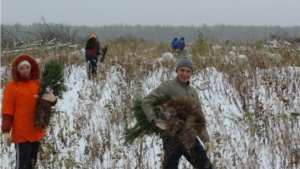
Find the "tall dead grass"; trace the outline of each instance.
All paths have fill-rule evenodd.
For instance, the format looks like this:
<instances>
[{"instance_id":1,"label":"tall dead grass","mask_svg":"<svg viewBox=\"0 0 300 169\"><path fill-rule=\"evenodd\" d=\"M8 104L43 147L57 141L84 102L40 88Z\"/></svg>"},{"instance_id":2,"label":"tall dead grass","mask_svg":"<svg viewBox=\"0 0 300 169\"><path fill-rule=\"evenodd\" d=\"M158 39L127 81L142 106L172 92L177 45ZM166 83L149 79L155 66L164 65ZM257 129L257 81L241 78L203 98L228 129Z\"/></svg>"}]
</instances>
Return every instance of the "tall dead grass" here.
<instances>
[{"instance_id":1,"label":"tall dead grass","mask_svg":"<svg viewBox=\"0 0 300 169\"><path fill-rule=\"evenodd\" d=\"M146 152L152 151L159 160L154 163L161 163L163 154L152 149L154 144L162 148L161 142L154 139L150 145L148 139L142 138L132 147L120 147L125 126L134 121L130 110L134 97L145 95L141 80L151 76L154 71L162 67L167 68L166 76L161 80L170 78L177 60L183 55L174 55L175 59L160 60L163 53L170 52L169 44L141 42L131 39L119 39L114 41L102 42L109 47L104 64L99 66L97 76L92 83L85 82L84 89L77 92L77 105L74 105L72 118L64 112L57 112L50 126L40 149L38 167L45 168L152 168L149 159L153 159L152 156L147 156ZM258 93L252 94L252 89L263 83L266 88L270 87L269 99L275 93L278 97L278 104L285 104L287 109L294 105L290 97L299 98L299 96L287 96L287 91L291 95L299 90L298 84L285 85L283 78L288 79L299 78L299 74L289 74L287 67L300 67L299 50L282 48L266 50L263 46L267 41L230 43L225 45L210 41L204 38L194 44L187 44L188 51L184 53L194 60L196 70L212 67L228 76L228 81L238 92L243 104L243 117L236 119L237 125L246 126L242 132L250 143L248 144L230 138L230 135L225 135L220 132L211 133L214 147L210 155L214 164L220 168L260 168L262 161L258 156L257 149L264 146L275 147L269 149L268 155L270 168L276 168L276 154L281 155L280 167L285 168L299 168L300 150L299 145L295 145L295 140L300 140L288 132L299 132L299 111L295 110L295 116L292 117L284 112L277 114L269 111ZM21 52L25 52L39 59L41 66L50 59L58 60L65 68L66 82L76 68L84 67L85 63L84 55L79 48L60 48L49 50L23 51L12 53L6 53L1 56L1 67L5 68L1 75L1 84L2 88L10 79L8 67L14 56ZM109 81L110 85L104 90L110 90L113 100L103 100L101 91ZM11 157L10 164L14 164L14 152L2 146L0 154ZM75 151L80 147L85 142L84 149L80 158L75 155ZM118 73L118 80L109 80L112 69ZM131 160L127 151L133 151L137 159ZM219 50L213 52L211 47L215 44L222 46ZM231 151L231 157L222 157L223 151ZM182 168L191 168L183 159L181 163ZM98 120L103 126L98 126L90 121ZM245 149L239 150L234 148L239 143ZM224 144L232 148L228 150L223 149ZM285 74L285 77L277 76L279 72ZM265 74L260 74L261 70L265 70ZM273 127L278 125L275 132ZM285 81L290 84L294 81ZM118 136L118 140L112 135ZM87 105L86 100L90 100ZM96 104L100 102L104 104Z\"/></svg>"}]
</instances>

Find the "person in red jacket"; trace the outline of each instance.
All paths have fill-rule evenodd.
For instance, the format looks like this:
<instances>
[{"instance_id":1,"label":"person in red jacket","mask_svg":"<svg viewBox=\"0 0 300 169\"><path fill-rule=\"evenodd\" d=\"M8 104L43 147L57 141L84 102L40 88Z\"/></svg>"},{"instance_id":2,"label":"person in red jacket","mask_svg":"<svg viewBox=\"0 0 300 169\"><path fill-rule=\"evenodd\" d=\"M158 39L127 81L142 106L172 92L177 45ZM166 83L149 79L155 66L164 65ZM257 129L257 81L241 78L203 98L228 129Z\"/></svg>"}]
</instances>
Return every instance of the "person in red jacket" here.
<instances>
[{"instance_id":1,"label":"person in red jacket","mask_svg":"<svg viewBox=\"0 0 300 169\"><path fill-rule=\"evenodd\" d=\"M100 43L97 39L96 34L91 34L90 38L87 41L85 47L85 54L86 62L90 62L91 64L91 70L92 71L88 70L88 75L90 78L90 72L92 75L96 75L97 73L97 67L98 57L100 54Z\"/></svg>"},{"instance_id":2,"label":"person in red jacket","mask_svg":"<svg viewBox=\"0 0 300 169\"><path fill-rule=\"evenodd\" d=\"M15 143L16 155L16 168L30 168L28 169L34 168L37 161L37 156L40 145L40 140L44 137L45 131L34 127L33 123L35 110L37 105L39 91L41 84L39 79L41 74L39 65L34 58L27 54L21 54L14 58L11 64L11 73L12 81L7 83L4 89L2 104L2 124L1 128L2 132L2 140L6 146L10 146L11 143ZM52 93L47 95L43 94L42 99L52 102L54 106L57 101L56 97Z\"/></svg>"}]
</instances>

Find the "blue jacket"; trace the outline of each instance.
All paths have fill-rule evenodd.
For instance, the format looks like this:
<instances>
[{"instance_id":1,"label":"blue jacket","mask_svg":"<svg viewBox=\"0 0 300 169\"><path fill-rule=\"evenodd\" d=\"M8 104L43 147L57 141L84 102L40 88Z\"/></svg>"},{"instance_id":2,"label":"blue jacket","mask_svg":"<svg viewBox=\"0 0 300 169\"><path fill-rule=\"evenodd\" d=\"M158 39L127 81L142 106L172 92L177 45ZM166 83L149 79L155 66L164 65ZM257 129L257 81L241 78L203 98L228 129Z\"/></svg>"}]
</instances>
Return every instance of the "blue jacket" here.
<instances>
[{"instance_id":1,"label":"blue jacket","mask_svg":"<svg viewBox=\"0 0 300 169\"><path fill-rule=\"evenodd\" d=\"M171 42L171 48L173 49L177 49L178 46L177 41L178 40L173 39Z\"/></svg>"},{"instance_id":2,"label":"blue jacket","mask_svg":"<svg viewBox=\"0 0 300 169\"><path fill-rule=\"evenodd\" d=\"M178 48L181 50L183 50L185 46L185 43L183 39L181 39L176 43L178 44Z\"/></svg>"}]
</instances>

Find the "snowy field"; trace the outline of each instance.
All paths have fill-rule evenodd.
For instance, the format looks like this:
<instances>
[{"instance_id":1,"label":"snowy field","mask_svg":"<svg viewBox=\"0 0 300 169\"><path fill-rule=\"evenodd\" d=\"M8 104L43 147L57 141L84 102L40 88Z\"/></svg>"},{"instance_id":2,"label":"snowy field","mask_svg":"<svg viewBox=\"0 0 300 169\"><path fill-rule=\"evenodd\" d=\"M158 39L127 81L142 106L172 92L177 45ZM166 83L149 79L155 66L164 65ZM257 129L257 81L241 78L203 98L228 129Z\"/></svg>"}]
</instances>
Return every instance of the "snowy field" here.
<instances>
[{"instance_id":1,"label":"snowy field","mask_svg":"<svg viewBox=\"0 0 300 169\"><path fill-rule=\"evenodd\" d=\"M123 116L133 117L129 106L134 98L144 96L159 85L164 80L175 78L176 73L164 66L164 58L176 60L171 53L165 53L160 60L153 60L152 66L153 70L145 76L138 76L138 71L143 71L143 67L138 70L132 70L129 76L126 66L117 64L110 66L99 65L102 73L94 80L87 80L85 65L70 65L65 68L65 80L68 90L58 102L56 106L57 114L53 117L51 125L48 129L39 155L38 168L74 168L121 169L160 169L163 154L161 140L156 137L142 137L130 145L123 145L123 135L125 127ZM217 71L213 66L200 70L196 70L191 81L198 91L204 112L209 123L208 128L212 143L213 149L208 155L216 168L233 169L300 169L300 129L299 115L300 105L300 67L281 67L270 69L257 69L255 74L244 72L243 80L238 89L229 81L231 77L224 73ZM15 155L14 146L7 148L1 142L0 168L6 169L13 168ZM241 59L247 59L247 55L239 55L232 52L223 59L232 60L231 54ZM184 169L192 168L182 157L179 168ZM1 78L6 71L7 66L1 66ZM133 126L134 121L127 120ZM0 91L3 94L3 87Z\"/></svg>"}]
</instances>

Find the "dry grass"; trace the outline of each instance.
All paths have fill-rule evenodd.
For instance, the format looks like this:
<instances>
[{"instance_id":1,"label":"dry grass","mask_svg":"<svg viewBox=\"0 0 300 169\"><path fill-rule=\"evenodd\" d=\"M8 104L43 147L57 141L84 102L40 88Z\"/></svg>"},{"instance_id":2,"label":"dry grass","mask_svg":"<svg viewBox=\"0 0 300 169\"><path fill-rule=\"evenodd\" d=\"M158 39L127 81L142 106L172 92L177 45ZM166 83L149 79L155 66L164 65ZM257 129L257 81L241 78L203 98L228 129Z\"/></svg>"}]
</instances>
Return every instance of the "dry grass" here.
<instances>
[{"instance_id":1,"label":"dry grass","mask_svg":"<svg viewBox=\"0 0 300 169\"><path fill-rule=\"evenodd\" d=\"M214 130L210 133L214 148L209 155L217 168L261 168L263 162L259 155L263 155L259 150L263 147L270 147L266 153L268 158L268 167L273 168L288 168L295 169L300 167L300 150L299 145L295 145L299 139L299 135L292 135L299 131L299 110L295 111L295 116L285 113L286 110L296 106L292 99L299 99L299 74L291 74L287 66L300 67L300 51L296 48L287 49L284 45L276 49L267 49L262 47L267 41L247 42L238 42L226 45L208 41L200 43L205 45L198 49L199 44L186 44L189 50L186 54L195 61L196 73L210 78L210 73L201 71L213 67L219 72L224 73L230 85L234 87L238 95L231 101L237 103L240 99L242 103L242 117L230 117L233 122L231 130L238 133L242 138L231 138L230 131L225 131L226 126L221 108L210 104L215 116L209 116L209 124ZM72 108L72 116L63 111L58 111L52 121L43 140L39 155L38 168L143 168L154 168L150 160L156 159L157 167L162 161L162 146L159 140L153 139L149 143L149 139L141 138L131 147L122 146L122 137L125 126L131 123L133 117L130 111L134 97L145 95L144 87L141 81L152 77L155 70L164 67L166 71L156 77L164 80L171 77L176 60L166 60L158 61L162 54L169 51L169 44L140 42L129 40L120 39L115 41L107 41L101 44L109 46L104 65L99 66L99 73L93 82L84 81L83 89L77 92L75 99L76 103ZM83 53L73 48L54 48L50 50L23 51L39 59L41 65L52 58L58 61L65 67L65 75L67 83L76 70L84 66L85 62ZM2 146L0 159L6 156L10 159L9 163L14 164L14 150ZM1 58L1 67L6 67L19 52L3 54ZM263 96L258 92L253 95L253 89L262 84L270 91ZM1 84L2 88L9 80L9 72L6 68L1 75ZM278 96L278 100L274 100L273 104L261 99L265 97L271 99L274 94ZM282 113L276 114L269 110L267 106L280 108ZM111 94L112 99L104 99L103 90ZM215 44L222 46L220 50L213 51L211 47ZM184 160L180 162L182 168L191 168ZM84 150L79 157L77 152L84 145ZM226 97L230 97L229 91L222 91ZM118 79L111 79L113 73L117 75ZM159 147L158 151L152 147ZM201 98L206 101L210 98ZM181 54L174 57L180 58ZM278 156L283 160L278 160ZM240 57L242 54L245 58Z\"/></svg>"}]
</instances>

